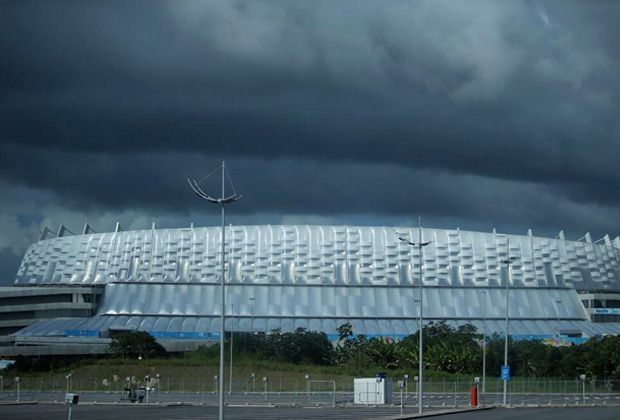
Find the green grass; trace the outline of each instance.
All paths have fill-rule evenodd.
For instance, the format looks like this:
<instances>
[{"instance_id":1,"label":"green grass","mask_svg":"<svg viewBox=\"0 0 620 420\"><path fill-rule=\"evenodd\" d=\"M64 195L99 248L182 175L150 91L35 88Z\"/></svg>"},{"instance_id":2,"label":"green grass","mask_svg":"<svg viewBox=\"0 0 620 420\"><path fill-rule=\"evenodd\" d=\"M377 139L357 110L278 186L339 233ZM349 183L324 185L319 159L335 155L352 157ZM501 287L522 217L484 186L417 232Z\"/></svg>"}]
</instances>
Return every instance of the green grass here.
<instances>
[{"instance_id":1,"label":"green grass","mask_svg":"<svg viewBox=\"0 0 620 420\"><path fill-rule=\"evenodd\" d=\"M83 360L61 369L48 373L4 372L5 391L13 388L13 376L21 376L21 390L65 391L66 387L65 375L71 371L72 376L72 390L86 391L91 390L121 392L125 386L127 377L135 377L134 381L140 385L147 374L153 377L160 375L159 384L154 386L161 391L214 392L214 375L219 374L218 355L193 353L185 357L145 360L104 358ZM245 355L235 356L233 370L233 390L237 392L264 391L263 377L268 377L268 391L303 392L307 389L304 377L307 373L315 380L335 380L339 391L351 391L354 377L374 377L376 373L382 371L395 380L401 379L405 373L410 375L409 391L416 389L413 379L417 374L417 370L387 370L371 366L360 367L324 366L285 363L258 359ZM513 392L581 392L579 381L543 378L535 379L514 377L509 384ZM467 392L473 381L473 375L459 375L442 372L425 371L425 391L430 392L454 392ZM487 392L501 392L502 383L499 378L488 375L487 380ZM229 380L228 360L225 371L226 383ZM590 385L588 390L605 391L601 387L594 389ZM254 388L250 377L253 372L255 376Z\"/></svg>"}]
</instances>

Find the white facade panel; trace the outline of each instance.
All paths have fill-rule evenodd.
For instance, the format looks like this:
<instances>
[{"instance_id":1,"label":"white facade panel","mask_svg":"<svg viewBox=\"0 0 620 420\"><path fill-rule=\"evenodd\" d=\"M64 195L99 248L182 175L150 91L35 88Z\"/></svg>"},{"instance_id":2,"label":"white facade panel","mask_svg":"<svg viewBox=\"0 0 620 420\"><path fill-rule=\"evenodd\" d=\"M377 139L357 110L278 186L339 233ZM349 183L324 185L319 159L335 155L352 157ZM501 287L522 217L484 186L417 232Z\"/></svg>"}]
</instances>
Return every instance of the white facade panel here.
<instances>
[{"instance_id":1,"label":"white facade panel","mask_svg":"<svg viewBox=\"0 0 620 420\"><path fill-rule=\"evenodd\" d=\"M419 250L397 239L393 228L332 226L235 226L226 228L227 309L234 305L234 319L230 325L240 331L268 331L278 327L287 330L299 327L317 329L333 334L340 321L351 322L359 333L374 335L406 335L416 330L419 311ZM515 331L531 334L542 330L547 335L561 321L580 322L588 320L575 290L620 290L620 251L610 240L593 243L558 239L453 230L423 229L423 240L433 241L423 251L424 312L426 321L448 320L461 323L485 321L490 333L503 331L508 270L500 262L509 256L507 243L510 238L510 256L518 258L511 267L510 316L515 322ZM96 317L89 321L90 328L110 322L123 324L140 318L137 328L158 331L215 334L219 328L220 266L222 260L219 228L186 228L77 235L41 241L29 247L16 276L15 285L105 285L105 292ZM399 232L416 241L419 233L416 228L398 228Z\"/></svg>"}]
</instances>

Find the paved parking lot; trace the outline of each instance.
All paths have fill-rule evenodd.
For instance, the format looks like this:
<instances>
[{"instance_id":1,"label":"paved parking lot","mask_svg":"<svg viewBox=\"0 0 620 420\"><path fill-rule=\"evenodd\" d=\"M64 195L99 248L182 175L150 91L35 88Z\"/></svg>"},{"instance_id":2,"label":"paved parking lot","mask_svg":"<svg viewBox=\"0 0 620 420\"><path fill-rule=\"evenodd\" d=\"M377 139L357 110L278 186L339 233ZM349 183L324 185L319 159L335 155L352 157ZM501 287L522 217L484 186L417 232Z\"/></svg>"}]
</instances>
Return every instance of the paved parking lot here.
<instances>
[{"instance_id":1,"label":"paved parking lot","mask_svg":"<svg viewBox=\"0 0 620 420\"><path fill-rule=\"evenodd\" d=\"M159 406L78 405L73 410L73 420L115 420L131 418L137 420L188 420L213 419L217 418L217 406ZM253 419L263 419L267 420L288 419L377 419L399 415L399 407L369 407L305 408L277 407L227 407L227 418L236 420ZM620 407L574 407L570 408L517 408L507 409L499 408L488 410L437 416L433 419L468 420L478 419L485 420L526 420L539 419L562 420L580 420L586 418L594 418L598 420L618 420L620 416ZM32 404L30 405L0 405L0 418L15 420L38 419L65 419L67 415L67 407L59 404ZM414 414L417 410L407 410L407 413Z\"/></svg>"},{"instance_id":2,"label":"paved parking lot","mask_svg":"<svg viewBox=\"0 0 620 420\"><path fill-rule=\"evenodd\" d=\"M235 405L265 405L269 404L306 406L329 405L344 405L353 403L353 394L349 392L337 392L334 400L334 394L329 392L319 393L272 392L266 393L235 393L226 396L227 403ZM584 405L620 405L620 393L609 393L585 394L585 399L581 393L510 393L507 398L510 405ZM218 395L213 393L195 392L154 392L149 394L149 402L154 403L185 403L215 405L218 401ZM424 406L441 407L468 406L470 397L469 393L425 393ZM80 402L127 402L127 395L123 392L97 392L85 391L80 393ZM61 402L64 397L64 392L21 392L20 401L53 402ZM480 397L480 402L484 404L500 404L502 400L502 393L488 393ZM410 393L402 398L405 405L414 406L418 404L415 393ZM0 401L16 401L16 396L14 392L0 393ZM393 396L393 402L398 405L401 397L397 391Z\"/></svg>"},{"instance_id":3,"label":"paved parking lot","mask_svg":"<svg viewBox=\"0 0 620 420\"><path fill-rule=\"evenodd\" d=\"M310 408L282 407L235 407L227 407L226 415L227 419L356 419L371 419L399 415L400 407L387 406L383 407L333 407ZM122 419L149 420L159 419L166 420L184 420L217 419L218 410L216 406L149 406L79 405L73 408L73 420L87 419L116 420ZM37 404L35 405L0 405L0 417L13 420L30 419L64 419L67 415L67 407L60 404ZM404 413L416 413L417 409L411 407L406 409Z\"/></svg>"}]
</instances>

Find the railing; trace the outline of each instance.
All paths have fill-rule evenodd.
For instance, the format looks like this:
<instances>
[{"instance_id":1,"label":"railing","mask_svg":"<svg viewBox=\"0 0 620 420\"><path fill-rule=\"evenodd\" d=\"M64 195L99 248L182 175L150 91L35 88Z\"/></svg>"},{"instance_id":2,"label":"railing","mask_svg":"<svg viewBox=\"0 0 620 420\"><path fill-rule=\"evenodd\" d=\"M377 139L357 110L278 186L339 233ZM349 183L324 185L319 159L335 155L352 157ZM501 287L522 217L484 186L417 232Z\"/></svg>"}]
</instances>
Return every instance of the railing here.
<instances>
[{"instance_id":1,"label":"railing","mask_svg":"<svg viewBox=\"0 0 620 420\"><path fill-rule=\"evenodd\" d=\"M354 392L352 380L321 378L327 386L317 388L317 381L311 387L303 377L297 380L286 378L269 378L266 384L262 381L263 375L257 374L254 379L250 378L237 379L233 381L232 393L226 393L226 403L231 404L286 404L303 406L340 405L353 404ZM62 401L67 391L80 393L80 402L129 402L127 388L144 387L144 382L130 378L96 379L81 378L77 374L68 379L63 374L41 377L22 377L18 385L14 378L5 375L0 382L0 401L16 401L19 384L20 400L45 402ZM578 380L512 378L508 386L508 404L513 406L548 405L570 406L577 405L609 405L620 406L620 380ZM181 402L203 404L216 404L218 384L216 378L188 378L160 377L149 380L149 403L168 403ZM460 407L469 405L471 381L462 380L432 379L424 382L424 405L430 407ZM498 378L487 378L485 393L479 385L479 402L483 405L502 404L502 381ZM408 406L418 406L416 384L411 380L403 391L403 405ZM392 396L392 404L400 405L400 392L395 385Z\"/></svg>"}]
</instances>

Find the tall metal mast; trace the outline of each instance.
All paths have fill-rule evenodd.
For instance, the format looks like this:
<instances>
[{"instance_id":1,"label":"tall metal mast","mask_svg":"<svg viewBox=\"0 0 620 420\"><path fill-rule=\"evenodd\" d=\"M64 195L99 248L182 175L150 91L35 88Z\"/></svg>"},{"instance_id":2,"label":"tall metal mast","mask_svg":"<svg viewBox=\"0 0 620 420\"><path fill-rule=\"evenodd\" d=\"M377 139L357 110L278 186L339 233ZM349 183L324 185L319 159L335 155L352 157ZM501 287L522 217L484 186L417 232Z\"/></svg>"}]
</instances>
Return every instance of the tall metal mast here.
<instances>
[{"instance_id":1,"label":"tall metal mast","mask_svg":"<svg viewBox=\"0 0 620 420\"><path fill-rule=\"evenodd\" d=\"M396 232L398 239L411 245L419 248L419 326L419 348L418 354L419 362L418 385L418 413L422 415L423 409L423 266L423 260L422 249L431 243L430 241L422 242L422 232L421 217L419 217L419 224L418 228L419 238L418 243L410 241Z\"/></svg>"},{"instance_id":2,"label":"tall metal mast","mask_svg":"<svg viewBox=\"0 0 620 420\"><path fill-rule=\"evenodd\" d=\"M217 204L221 206L221 290L220 313L220 353L219 376L219 419L224 420L224 366L225 326L226 298L225 279L226 270L225 265L225 205L239 200L241 196L236 194L233 187L233 194L226 198L225 186L226 172L224 160L221 166L222 181L221 186L221 198L214 198L210 196L200 188L199 184L194 178L193 180L187 179L188 183L194 192L201 198L209 202Z\"/></svg>"},{"instance_id":3,"label":"tall metal mast","mask_svg":"<svg viewBox=\"0 0 620 420\"><path fill-rule=\"evenodd\" d=\"M506 309L505 324L504 357L504 366L508 368L508 348L509 326L509 308L510 301L509 294L510 290L511 272L511 266L519 257L510 257L510 239L508 236L507 241L507 258L501 261L502 264L506 264L507 268L506 293ZM507 403L507 391L508 379L503 379L503 405L505 406Z\"/></svg>"}]
</instances>

